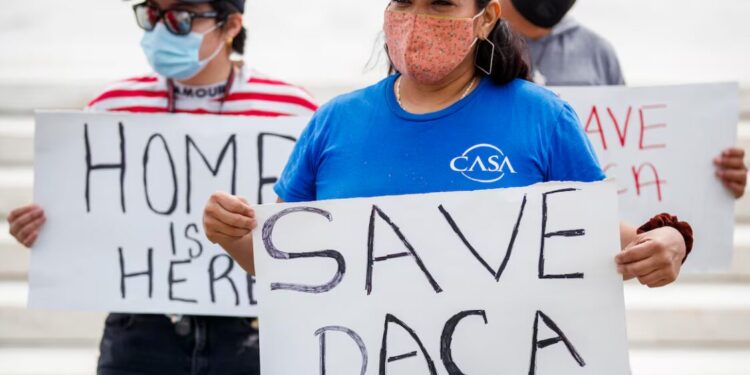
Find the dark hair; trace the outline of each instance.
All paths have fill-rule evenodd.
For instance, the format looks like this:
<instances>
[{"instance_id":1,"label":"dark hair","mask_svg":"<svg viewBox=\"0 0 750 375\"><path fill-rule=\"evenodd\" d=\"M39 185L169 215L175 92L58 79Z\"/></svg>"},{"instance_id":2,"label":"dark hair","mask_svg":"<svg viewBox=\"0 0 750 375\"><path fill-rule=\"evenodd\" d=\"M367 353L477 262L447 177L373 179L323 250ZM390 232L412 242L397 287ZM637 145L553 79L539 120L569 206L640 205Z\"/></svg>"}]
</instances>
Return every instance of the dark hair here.
<instances>
[{"instance_id":1,"label":"dark hair","mask_svg":"<svg viewBox=\"0 0 750 375\"><path fill-rule=\"evenodd\" d=\"M482 41L478 42L476 59L479 65L485 62L493 61L490 76L495 83L500 84L504 84L518 78L531 81L530 73L531 71L528 60L527 47L525 42L516 32L512 31L506 20L498 20L487 39L495 45L494 52L494 57L490 56L492 49L488 43ZM490 0L475 0L479 9L483 9L489 4ZM487 74L477 68L477 74L485 75Z\"/></svg>"},{"instance_id":2,"label":"dark hair","mask_svg":"<svg viewBox=\"0 0 750 375\"><path fill-rule=\"evenodd\" d=\"M241 13L232 3L226 0L217 0L212 3L212 5L218 14L217 19L220 20L225 20L232 14L237 13ZM247 29L243 26L241 30L233 40L232 45L232 50L240 55L244 54L245 47L247 36Z\"/></svg>"},{"instance_id":3,"label":"dark hair","mask_svg":"<svg viewBox=\"0 0 750 375\"><path fill-rule=\"evenodd\" d=\"M476 59L477 64L486 68L492 60L492 67L490 77L496 84L500 85L505 84L515 79L522 79L531 81L530 74L531 70L528 62L525 41L516 33L512 31L506 20L498 20L496 24L486 39L494 44L494 56L491 56L492 49L490 44L484 41L479 41L476 46L477 50ZM476 0L477 7L482 10L489 4L491 0ZM476 67L476 75L481 76L488 76L485 72ZM391 74L397 71L391 63L389 73Z\"/></svg>"}]
</instances>

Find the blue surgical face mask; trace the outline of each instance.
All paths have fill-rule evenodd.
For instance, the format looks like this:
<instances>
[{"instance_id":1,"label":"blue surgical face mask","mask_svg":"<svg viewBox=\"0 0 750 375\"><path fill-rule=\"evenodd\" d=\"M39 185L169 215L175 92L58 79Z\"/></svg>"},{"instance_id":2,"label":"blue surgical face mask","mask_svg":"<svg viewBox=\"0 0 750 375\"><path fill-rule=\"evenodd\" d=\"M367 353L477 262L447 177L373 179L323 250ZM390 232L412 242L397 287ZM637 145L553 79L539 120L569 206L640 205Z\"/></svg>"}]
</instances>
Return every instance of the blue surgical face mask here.
<instances>
[{"instance_id":1,"label":"blue surgical face mask","mask_svg":"<svg viewBox=\"0 0 750 375\"><path fill-rule=\"evenodd\" d=\"M204 33L193 32L183 36L175 35L168 31L163 23L159 22L153 30L145 33L141 41L141 45L149 63L156 73L162 76L178 80L184 80L192 78L202 71L208 63L222 51L224 45L220 43L216 50L207 59L201 60L199 55L204 36L216 30L221 24L216 25L211 29Z\"/></svg>"}]
</instances>

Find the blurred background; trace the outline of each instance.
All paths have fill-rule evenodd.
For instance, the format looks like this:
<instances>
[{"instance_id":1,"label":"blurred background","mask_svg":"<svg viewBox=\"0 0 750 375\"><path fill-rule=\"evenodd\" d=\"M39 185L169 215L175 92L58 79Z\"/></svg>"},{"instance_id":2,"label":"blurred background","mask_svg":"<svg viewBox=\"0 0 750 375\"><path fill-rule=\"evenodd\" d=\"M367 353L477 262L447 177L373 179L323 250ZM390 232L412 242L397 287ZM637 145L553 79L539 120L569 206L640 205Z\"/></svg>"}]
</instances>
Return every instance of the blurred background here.
<instances>
[{"instance_id":1,"label":"blurred background","mask_svg":"<svg viewBox=\"0 0 750 375\"><path fill-rule=\"evenodd\" d=\"M135 23L129 2L117 0L48 0L4 1L0 17L0 374L95 374L96 353L104 315L26 311L28 252L14 243L8 234L6 217L11 208L32 201L33 111L37 109L79 109L110 81L146 73L149 69L138 44L142 33ZM750 29L747 22L750 6L748 0L579 0L572 13L574 17L612 42L618 52L628 83L635 86L723 81L739 81L742 89L739 143L745 150L750 143ZM625 286L633 375L750 375L750 198L738 201L735 240L735 262L731 273L719 275L684 275L677 284L658 291L631 284ZM244 22L249 29L247 62L263 72L308 88L321 104L336 95L372 83L385 76L380 32L386 0L249 0Z\"/></svg>"}]
</instances>

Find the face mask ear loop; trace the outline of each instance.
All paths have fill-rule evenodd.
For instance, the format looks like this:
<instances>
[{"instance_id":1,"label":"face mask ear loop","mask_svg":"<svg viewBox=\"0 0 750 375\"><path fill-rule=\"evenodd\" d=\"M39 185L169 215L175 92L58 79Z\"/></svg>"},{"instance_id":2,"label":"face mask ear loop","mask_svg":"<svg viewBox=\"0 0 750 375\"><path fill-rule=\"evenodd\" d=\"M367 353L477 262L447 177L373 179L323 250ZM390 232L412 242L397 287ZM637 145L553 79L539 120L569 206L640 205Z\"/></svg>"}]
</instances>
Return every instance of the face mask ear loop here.
<instances>
[{"instance_id":1,"label":"face mask ear loop","mask_svg":"<svg viewBox=\"0 0 750 375\"><path fill-rule=\"evenodd\" d=\"M218 56L225 47L225 43L220 43L219 45L211 55L205 59L200 61L201 66L204 67L212 60ZM223 26L224 22L220 22L222 23L217 23L213 28L202 34L204 37L209 34L216 30L220 27Z\"/></svg>"},{"instance_id":2,"label":"face mask ear loop","mask_svg":"<svg viewBox=\"0 0 750 375\"><path fill-rule=\"evenodd\" d=\"M209 34L221 27L225 24L225 21L221 21L221 22L216 23L213 27L206 31L200 34L204 36L204 37Z\"/></svg>"}]
</instances>

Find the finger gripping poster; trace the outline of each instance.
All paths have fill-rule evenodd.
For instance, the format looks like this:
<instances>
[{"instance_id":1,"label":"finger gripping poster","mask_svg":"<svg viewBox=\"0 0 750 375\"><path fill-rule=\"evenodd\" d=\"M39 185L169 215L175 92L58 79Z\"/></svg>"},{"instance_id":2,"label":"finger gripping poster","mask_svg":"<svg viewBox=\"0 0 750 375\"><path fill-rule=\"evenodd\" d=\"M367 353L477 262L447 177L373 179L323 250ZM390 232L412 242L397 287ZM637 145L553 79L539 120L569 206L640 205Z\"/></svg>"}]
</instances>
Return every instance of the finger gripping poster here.
<instances>
[{"instance_id":1,"label":"finger gripping poster","mask_svg":"<svg viewBox=\"0 0 750 375\"><path fill-rule=\"evenodd\" d=\"M613 259L620 249L616 185L612 182L590 183L553 183L510 189L258 206L259 229L253 233L260 304L262 373L274 374L596 374L629 375L622 283Z\"/></svg>"},{"instance_id":2,"label":"finger gripping poster","mask_svg":"<svg viewBox=\"0 0 750 375\"><path fill-rule=\"evenodd\" d=\"M684 266L686 272L724 271L730 269L733 252L734 214L734 198L715 175L716 169L712 162L724 150L736 145L739 105L738 85L733 83L720 83L661 87L611 87L551 88L573 106L606 174L617 179L622 220L638 227L655 215L664 212L670 213L691 224L694 231L694 248Z\"/></svg>"}]
</instances>

